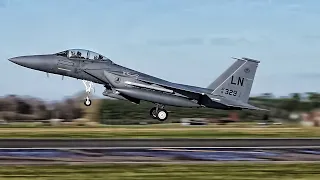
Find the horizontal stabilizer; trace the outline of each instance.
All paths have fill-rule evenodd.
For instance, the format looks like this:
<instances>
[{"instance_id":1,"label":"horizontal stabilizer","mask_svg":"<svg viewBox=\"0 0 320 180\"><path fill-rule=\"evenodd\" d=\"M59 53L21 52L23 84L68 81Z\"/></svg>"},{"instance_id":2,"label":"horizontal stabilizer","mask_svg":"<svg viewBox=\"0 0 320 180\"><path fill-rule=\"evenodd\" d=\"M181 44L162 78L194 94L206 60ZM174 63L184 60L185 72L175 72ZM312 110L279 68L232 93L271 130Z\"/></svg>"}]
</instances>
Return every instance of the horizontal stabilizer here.
<instances>
[{"instance_id":1,"label":"horizontal stabilizer","mask_svg":"<svg viewBox=\"0 0 320 180\"><path fill-rule=\"evenodd\" d=\"M220 96L211 95L207 95L211 100L217 103L219 103L229 107L233 107L237 108L253 110L266 111L271 111L269 110L260 108L238 100L227 99L227 98Z\"/></svg>"},{"instance_id":2,"label":"horizontal stabilizer","mask_svg":"<svg viewBox=\"0 0 320 180\"><path fill-rule=\"evenodd\" d=\"M254 110L263 111L271 111L269 110L257 107L254 106L246 103L244 103L240 105L229 105L231 106L238 107L244 109Z\"/></svg>"}]
</instances>

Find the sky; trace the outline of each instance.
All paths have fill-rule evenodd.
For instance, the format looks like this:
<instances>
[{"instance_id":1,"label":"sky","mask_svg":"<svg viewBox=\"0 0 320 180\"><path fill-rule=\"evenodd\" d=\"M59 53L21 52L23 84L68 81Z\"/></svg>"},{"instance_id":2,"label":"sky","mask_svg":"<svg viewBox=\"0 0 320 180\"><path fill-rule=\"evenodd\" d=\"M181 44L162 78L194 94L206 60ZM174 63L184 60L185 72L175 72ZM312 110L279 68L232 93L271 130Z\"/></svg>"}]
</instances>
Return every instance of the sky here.
<instances>
[{"instance_id":1,"label":"sky","mask_svg":"<svg viewBox=\"0 0 320 180\"><path fill-rule=\"evenodd\" d=\"M109 58L116 63L169 81L202 87L206 87L235 61L230 57L246 57L261 60L259 65L250 95L257 95L263 93L271 93L280 96L295 92L320 92L320 9L320 1L316 0L303 1L299 0L54 0L0 0L0 96L11 94L32 96L48 100L57 100L86 89L80 80L54 75L47 77L45 73L21 67L6 59L17 56L60 52L67 49L80 48L95 51ZM103 85L95 84L96 90L95 95L102 97Z\"/></svg>"}]
</instances>

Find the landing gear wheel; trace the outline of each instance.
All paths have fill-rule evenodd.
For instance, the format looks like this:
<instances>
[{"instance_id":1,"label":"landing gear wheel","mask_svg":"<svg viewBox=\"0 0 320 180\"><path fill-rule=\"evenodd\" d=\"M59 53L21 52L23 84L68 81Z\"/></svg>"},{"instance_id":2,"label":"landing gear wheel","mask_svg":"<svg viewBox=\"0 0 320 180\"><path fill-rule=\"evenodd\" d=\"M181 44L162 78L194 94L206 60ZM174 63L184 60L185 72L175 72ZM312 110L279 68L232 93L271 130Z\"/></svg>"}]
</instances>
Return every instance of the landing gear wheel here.
<instances>
[{"instance_id":1,"label":"landing gear wheel","mask_svg":"<svg viewBox=\"0 0 320 180\"><path fill-rule=\"evenodd\" d=\"M157 119L160 121L165 121L166 120L168 116L168 112L164 109L159 109L157 113Z\"/></svg>"},{"instance_id":2,"label":"landing gear wheel","mask_svg":"<svg viewBox=\"0 0 320 180\"><path fill-rule=\"evenodd\" d=\"M88 97L87 97L84 102L85 107L86 106L90 106L92 102L91 101Z\"/></svg>"},{"instance_id":3,"label":"landing gear wheel","mask_svg":"<svg viewBox=\"0 0 320 180\"><path fill-rule=\"evenodd\" d=\"M154 119L157 119L157 116L156 107L152 107L154 108L151 108L150 112L150 116Z\"/></svg>"}]
</instances>

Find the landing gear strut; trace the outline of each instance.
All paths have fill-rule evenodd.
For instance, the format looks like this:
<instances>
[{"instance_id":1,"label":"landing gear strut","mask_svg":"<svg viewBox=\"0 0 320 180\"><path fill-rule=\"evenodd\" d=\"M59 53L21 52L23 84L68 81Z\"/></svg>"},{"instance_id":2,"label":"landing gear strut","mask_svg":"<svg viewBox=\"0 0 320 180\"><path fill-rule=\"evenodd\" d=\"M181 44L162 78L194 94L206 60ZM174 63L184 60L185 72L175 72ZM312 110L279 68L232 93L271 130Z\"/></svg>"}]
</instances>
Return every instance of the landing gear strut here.
<instances>
[{"instance_id":1,"label":"landing gear strut","mask_svg":"<svg viewBox=\"0 0 320 180\"><path fill-rule=\"evenodd\" d=\"M95 91L93 87L93 82L88 81L84 80L82 80L82 81L85 86L87 95L84 101L84 105L86 106L90 106L92 103L92 102L89 97L90 93L91 95L91 90Z\"/></svg>"},{"instance_id":2,"label":"landing gear strut","mask_svg":"<svg viewBox=\"0 0 320 180\"><path fill-rule=\"evenodd\" d=\"M150 112L150 116L154 119L158 119L160 121L165 121L168 117L168 112L165 110L163 105L161 105L157 104L156 107L151 108Z\"/></svg>"}]
</instances>

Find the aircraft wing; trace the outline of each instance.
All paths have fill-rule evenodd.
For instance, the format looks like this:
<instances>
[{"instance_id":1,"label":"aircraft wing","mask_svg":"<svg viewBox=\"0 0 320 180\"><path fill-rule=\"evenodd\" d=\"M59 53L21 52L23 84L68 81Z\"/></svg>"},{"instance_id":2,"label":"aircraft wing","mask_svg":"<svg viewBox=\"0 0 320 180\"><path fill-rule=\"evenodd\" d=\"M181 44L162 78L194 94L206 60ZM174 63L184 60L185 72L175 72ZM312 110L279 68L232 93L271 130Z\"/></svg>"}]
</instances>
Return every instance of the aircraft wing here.
<instances>
[{"instance_id":1,"label":"aircraft wing","mask_svg":"<svg viewBox=\"0 0 320 180\"><path fill-rule=\"evenodd\" d=\"M201 88L185 85L183 85L166 81L162 80L157 81L153 80L151 80L148 78L138 77L138 79L137 80L150 84L161 86L165 88L170 89L176 91L176 90L190 92L188 93L203 94L208 93L211 91L204 89L206 88Z\"/></svg>"}]
</instances>

